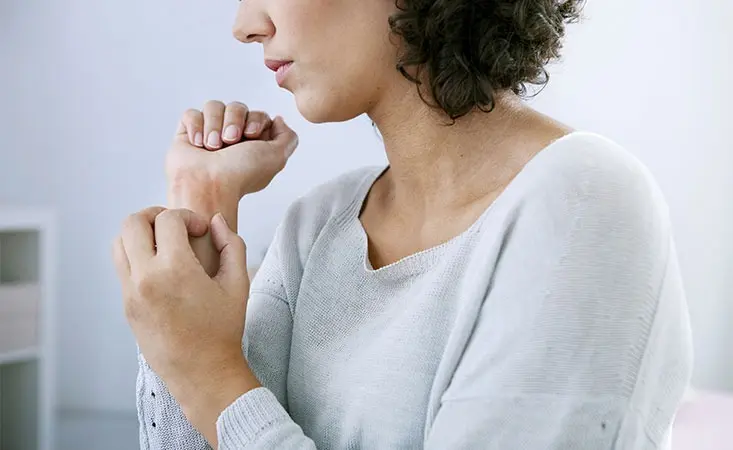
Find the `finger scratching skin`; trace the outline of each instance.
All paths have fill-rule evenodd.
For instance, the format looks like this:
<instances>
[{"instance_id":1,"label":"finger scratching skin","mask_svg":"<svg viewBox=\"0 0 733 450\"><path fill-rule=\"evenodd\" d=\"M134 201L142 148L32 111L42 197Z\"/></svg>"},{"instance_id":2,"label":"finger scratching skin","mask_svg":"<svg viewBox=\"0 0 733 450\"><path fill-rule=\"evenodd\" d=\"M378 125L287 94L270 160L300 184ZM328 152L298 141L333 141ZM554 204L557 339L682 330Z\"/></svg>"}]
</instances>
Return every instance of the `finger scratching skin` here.
<instances>
[{"instance_id":1,"label":"finger scratching skin","mask_svg":"<svg viewBox=\"0 0 733 450\"><path fill-rule=\"evenodd\" d=\"M145 221L150 224L154 223L156 217L163 212L166 211L166 208L161 206L154 206L144 209L135 215L134 214L136 220L141 220Z\"/></svg>"}]
</instances>

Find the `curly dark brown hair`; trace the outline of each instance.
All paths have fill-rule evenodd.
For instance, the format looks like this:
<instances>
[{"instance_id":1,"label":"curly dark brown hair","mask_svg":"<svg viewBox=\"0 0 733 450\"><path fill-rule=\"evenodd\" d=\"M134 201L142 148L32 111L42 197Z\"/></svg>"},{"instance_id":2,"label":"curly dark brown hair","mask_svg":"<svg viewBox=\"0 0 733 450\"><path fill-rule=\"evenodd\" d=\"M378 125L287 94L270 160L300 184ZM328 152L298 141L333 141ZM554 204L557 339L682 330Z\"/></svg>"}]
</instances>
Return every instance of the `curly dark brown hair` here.
<instances>
[{"instance_id":1,"label":"curly dark brown hair","mask_svg":"<svg viewBox=\"0 0 733 450\"><path fill-rule=\"evenodd\" d=\"M401 38L403 51L396 68L407 78L418 84L419 93L425 102L420 79L426 81L435 107L442 109L453 121L476 108L488 112L494 109L496 92L510 89L518 95L526 96L528 84L544 87L550 78L544 66L560 57L566 24L579 20L584 0L397 0L398 13L394 14L389 21L392 32ZM415 73L411 75L406 68L415 67Z\"/></svg>"}]
</instances>

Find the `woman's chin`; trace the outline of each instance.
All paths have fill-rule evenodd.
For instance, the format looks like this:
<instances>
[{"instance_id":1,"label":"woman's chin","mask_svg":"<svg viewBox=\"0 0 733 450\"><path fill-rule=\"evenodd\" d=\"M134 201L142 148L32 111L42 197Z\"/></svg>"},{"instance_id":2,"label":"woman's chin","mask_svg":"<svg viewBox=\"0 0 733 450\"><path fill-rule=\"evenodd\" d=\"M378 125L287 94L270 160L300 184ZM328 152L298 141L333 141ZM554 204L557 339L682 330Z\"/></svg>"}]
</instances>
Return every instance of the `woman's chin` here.
<instances>
[{"instance_id":1,"label":"woman's chin","mask_svg":"<svg viewBox=\"0 0 733 450\"><path fill-rule=\"evenodd\" d=\"M340 122L347 121L359 116L363 112L355 112L356 108L349 108L349 104L345 102L332 101L334 97L332 93L314 94L300 92L294 94L297 109L304 118L308 121L315 124L319 123Z\"/></svg>"}]
</instances>

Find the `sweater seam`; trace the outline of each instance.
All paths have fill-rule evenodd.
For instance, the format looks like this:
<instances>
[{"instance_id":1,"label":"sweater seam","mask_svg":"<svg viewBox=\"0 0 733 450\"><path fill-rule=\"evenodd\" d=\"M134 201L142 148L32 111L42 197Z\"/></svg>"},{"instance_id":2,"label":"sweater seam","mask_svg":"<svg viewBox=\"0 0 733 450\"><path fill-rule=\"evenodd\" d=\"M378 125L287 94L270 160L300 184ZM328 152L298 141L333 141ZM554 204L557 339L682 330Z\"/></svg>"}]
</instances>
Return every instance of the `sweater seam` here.
<instances>
[{"instance_id":1,"label":"sweater seam","mask_svg":"<svg viewBox=\"0 0 733 450\"><path fill-rule=\"evenodd\" d=\"M628 404L627 407L628 412L634 416L634 420L640 421L643 428L645 437L653 443L658 444L657 440L652 437L646 423L640 420L645 415L638 409L634 402L636 396L639 388L639 378L642 371L642 367L648 362L647 359L648 354L651 350L649 343L649 339L656 324L658 316L660 295L668 276L671 250L671 239L667 237L665 261L663 271L664 274L656 290L654 311L650 325L643 339L644 344L644 351L641 356L639 370L633 382L633 387L627 399Z\"/></svg>"},{"instance_id":2,"label":"sweater seam","mask_svg":"<svg viewBox=\"0 0 733 450\"><path fill-rule=\"evenodd\" d=\"M145 405L143 400L147 386L146 373L145 367L143 366L142 361L139 360L139 373L141 388L141 392L138 393L139 397L137 400L137 404L139 411L139 425L142 429L141 438L142 436L144 445L140 450L148 450L150 447L150 442L149 431L147 425L147 417Z\"/></svg>"},{"instance_id":3,"label":"sweater seam","mask_svg":"<svg viewBox=\"0 0 733 450\"><path fill-rule=\"evenodd\" d=\"M666 239L665 260L663 270L662 268L663 274L655 291L654 298L655 300L653 312L651 316L650 325L641 339L644 344L644 349L640 359L640 368L643 365L650 350L649 339L657 322L657 317L659 310L660 295L668 276L669 260L671 245L670 239ZM629 394L629 399L631 399L636 393L638 387L640 370L632 382L633 388Z\"/></svg>"},{"instance_id":4,"label":"sweater seam","mask_svg":"<svg viewBox=\"0 0 733 450\"><path fill-rule=\"evenodd\" d=\"M279 249L280 236L282 233L283 224L280 224L275 233L275 239L269 251L272 252L272 256L275 267L274 272L282 286L285 296L263 288L254 287L250 286L249 295L256 293L264 294L277 299L285 303L289 311L291 318L294 316L294 311L295 305L290 303L287 299L287 286L285 286L285 279L283 271L280 248Z\"/></svg>"},{"instance_id":5,"label":"sweater seam","mask_svg":"<svg viewBox=\"0 0 733 450\"><path fill-rule=\"evenodd\" d=\"M362 178L355 189L349 201L342 207L336 210L326 222L312 242L303 266L303 271L310 266L313 255L313 250L326 235L327 227L332 224L337 227L339 231L343 232L347 229L346 224L351 217L353 210L356 209L356 204L361 200L362 204L366 200L370 187L366 187L367 184L374 181L385 169L381 168L375 177L374 173L379 167L375 166L366 174ZM294 304L291 310L291 316L295 317Z\"/></svg>"},{"instance_id":6,"label":"sweater seam","mask_svg":"<svg viewBox=\"0 0 733 450\"><path fill-rule=\"evenodd\" d=\"M629 380L629 385L633 387L623 396L631 403L631 399L635 396L638 386L641 367L649 351L649 338L656 322L659 306L659 297L667 277L671 244L669 237L667 235L663 272L663 276L655 289L654 297L655 301L653 312L651 315L650 325L647 327L640 340L644 344L640 359L639 370L633 379ZM568 240L572 239L572 235L579 229L578 225L580 218L577 214L574 218L572 227L568 231L565 238ZM574 205L573 210L577 211L578 204L583 201L588 201L592 196L584 189L578 194L579 202ZM567 255L567 249L559 256L558 262L563 261ZM627 379L621 378L619 380L622 384Z\"/></svg>"},{"instance_id":7,"label":"sweater seam","mask_svg":"<svg viewBox=\"0 0 733 450\"><path fill-rule=\"evenodd\" d=\"M371 190L371 186L366 187L367 184L371 182L373 184L380 175L384 172L385 168L378 166L374 166L367 174L363 176L351 198L346 205L339 210L333 217L334 222L339 225L340 229L344 227L345 222L349 219L350 215L361 201L362 206ZM375 176L374 172L379 169Z\"/></svg>"},{"instance_id":8,"label":"sweater seam","mask_svg":"<svg viewBox=\"0 0 733 450\"><path fill-rule=\"evenodd\" d=\"M624 408L625 411L621 424L627 420L630 414L633 420L640 421L644 414L635 407L634 400L638 392L639 386L640 376L648 354L651 350L649 344L649 340L658 317L660 295L668 276L668 271L671 247L671 239L667 230L667 232L665 246L666 244L664 259L663 275L655 289L654 298L655 302L648 326L639 340L643 345L643 350L639 358L639 369L633 378L628 381L632 389L627 393L623 393L621 397L626 404ZM649 430L646 424L641 422L645 438L656 444L656 440L651 437ZM573 225L567 235L568 239L578 228L579 217L575 216ZM582 190L579 196L581 200L587 200L591 197L587 190ZM627 379L622 378L619 381L623 384ZM564 252L559 261L565 258L566 254Z\"/></svg>"},{"instance_id":9,"label":"sweater seam","mask_svg":"<svg viewBox=\"0 0 733 450\"><path fill-rule=\"evenodd\" d=\"M259 294L263 294L273 298L282 302L289 306L289 302L282 296L266 290L259 288L255 289L250 289L250 294L256 293ZM291 311L291 315L292 317L292 313Z\"/></svg>"}]
</instances>

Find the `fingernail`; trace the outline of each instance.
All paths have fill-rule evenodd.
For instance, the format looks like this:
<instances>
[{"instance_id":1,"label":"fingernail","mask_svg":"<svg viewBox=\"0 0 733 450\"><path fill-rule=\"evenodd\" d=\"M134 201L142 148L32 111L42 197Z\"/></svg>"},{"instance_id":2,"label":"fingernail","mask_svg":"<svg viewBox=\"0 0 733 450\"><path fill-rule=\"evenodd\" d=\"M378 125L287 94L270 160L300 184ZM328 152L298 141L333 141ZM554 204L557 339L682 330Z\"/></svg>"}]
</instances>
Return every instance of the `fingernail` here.
<instances>
[{"instance_id":1,"label":"fingernail","mask_svg":"<svg viewBox=\"0 0 733 450\"><path fill-rule=\"evenodd\" d=\"M194 140L194 145L198 146L202 146L203 144L203 136L201 132L197 132L195 135Z\"/></svg>"},{"instance_id":2,"label":"fingernail","mask_svg":"<svg viewBox=\"0 0 733 450\"><path fill-rule=\"evenodd\" d=\"M235 140L237 137L238 132L238 128L234 125L229 125L225 130L224 134L224 138L227 140Z\"/></svg>"},{"instance_id":3,"label":"fingernail","mask_svg":"<svg viewBox=\"0 0 733 450\"><path fill-rule=\"evenodd\" d=\"M220 136L218 131L213 131L209 133L209 135L207 141L208 146L213 147L219 147L220 145Z\"/></svg>"},{"instance_id":4,"label":"fingernail","mask_svg":"<svg viewBox=\"0 0 733 450\"><path fill-rule=\"evenodd\" d=\"M253 122L251 122L247 124L246 131L244 131L248 134L252 134L256 133L259 129L260 127L259 123Z\"/></svg>"}]
</instances>

